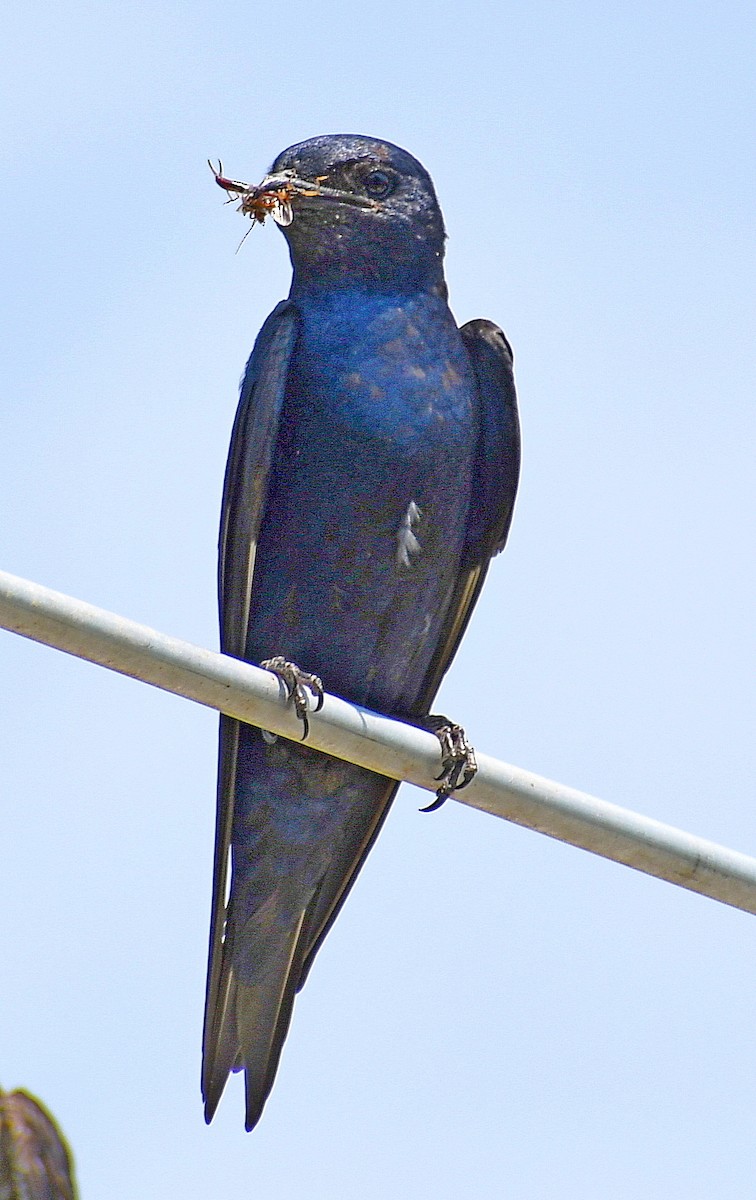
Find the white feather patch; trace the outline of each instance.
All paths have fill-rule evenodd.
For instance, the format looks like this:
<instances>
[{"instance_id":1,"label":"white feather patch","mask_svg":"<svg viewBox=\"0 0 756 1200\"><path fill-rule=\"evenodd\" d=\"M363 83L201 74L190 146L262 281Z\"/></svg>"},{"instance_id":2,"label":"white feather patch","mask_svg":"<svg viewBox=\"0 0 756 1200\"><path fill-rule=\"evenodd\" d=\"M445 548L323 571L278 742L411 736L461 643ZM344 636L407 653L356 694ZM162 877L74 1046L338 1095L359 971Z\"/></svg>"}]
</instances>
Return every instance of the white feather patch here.
<instances>
[{"instance_id":1,"label":"white feather patch","mask_svg":"<svg viewBox=\"0 0 756 1200\"><path fill-rule=\"evenodd\" d=\"M412 566L412 559L421 553L421 545L416 535L422 514L417 504L411 500L400 524L397 534L397 549L396 560L398 565L408 567Z\"/></svg>"}]
</instances>

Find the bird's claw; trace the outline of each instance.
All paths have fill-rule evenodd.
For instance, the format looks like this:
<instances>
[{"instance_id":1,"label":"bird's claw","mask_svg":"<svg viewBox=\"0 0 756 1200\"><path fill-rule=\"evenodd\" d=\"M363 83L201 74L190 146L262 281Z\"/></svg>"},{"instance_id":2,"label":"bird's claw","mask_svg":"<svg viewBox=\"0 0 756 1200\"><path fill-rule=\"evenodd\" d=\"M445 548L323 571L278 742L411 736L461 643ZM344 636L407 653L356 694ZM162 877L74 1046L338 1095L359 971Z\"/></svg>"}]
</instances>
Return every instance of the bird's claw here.
<instances>
[{"instance_id":1,"label":"bird's claw","mask_svg":"<svg viewBox=\"0 0 756 1200\"><path fill-rule=\"evenodd\" d=\"M440 743L442 760L442 769L440 775L435 778L439 784L434 802L419 811L430 812L437 810L445 801L450 794L467 786L477 773L478 767L474 749L468 740L464 728L441 715L430 715L425 720L426 727L437 736Z\"/></svg>"},{"instance_id":2,"label":"bird's claw","mask_svg":"<svg viewBox=\"0 0 756 1200\"><path fill-rule=\"evenodd\" d=\"M303 741L307 738L309 731L309 723L307 713L310 706L308 691L315 700L314 711L318 711L323 707L324 691L322 680L316 675L304 671L294 663L279 655L261 662L261 667L275 674L285 688L287 695L287 702L292 702L297 716L303 723Z\"/></svg>"}]
</instances>

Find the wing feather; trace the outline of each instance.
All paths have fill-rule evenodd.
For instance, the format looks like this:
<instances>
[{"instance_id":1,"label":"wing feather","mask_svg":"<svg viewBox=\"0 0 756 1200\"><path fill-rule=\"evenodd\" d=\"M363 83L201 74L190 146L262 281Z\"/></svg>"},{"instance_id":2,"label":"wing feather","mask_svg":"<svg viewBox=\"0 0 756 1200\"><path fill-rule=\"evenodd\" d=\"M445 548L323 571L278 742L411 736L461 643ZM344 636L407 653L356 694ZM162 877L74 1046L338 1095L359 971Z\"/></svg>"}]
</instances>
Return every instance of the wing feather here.
<instances>
[{"instance_id":1,"label":"wing feather","mask_svg":"<svg viewBox=\"0 0 756 1200\"><path fill-rule=\"evenodd\" d=\"M296 308L285 301L273 311L260 332L246 370L234 424L224 483L219 542L219 598L221 618L221 648L225 653L244 658L256 547L264 512L270 466L275 447L277 427L298 327ZM204 1028L202 1086L206 1104L206 1118L210 1121L230 1070L237 1064L240 1049L237 1031L237 985L224 943L228 865L234 802L239 723L222 714L220 724L216 835L209 959Z\"/></svg>"}]
</instances>

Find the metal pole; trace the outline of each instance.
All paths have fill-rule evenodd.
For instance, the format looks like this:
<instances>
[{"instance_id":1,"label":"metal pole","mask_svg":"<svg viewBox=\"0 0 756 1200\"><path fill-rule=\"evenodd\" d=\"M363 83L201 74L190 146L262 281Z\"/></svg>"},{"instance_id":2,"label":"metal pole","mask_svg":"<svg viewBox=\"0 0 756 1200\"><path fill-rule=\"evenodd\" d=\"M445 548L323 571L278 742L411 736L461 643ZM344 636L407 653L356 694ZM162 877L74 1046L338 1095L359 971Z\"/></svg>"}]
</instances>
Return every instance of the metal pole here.
<instances>
[{"instance_id":1,"label":"metal pole","mask_svg":"<svg viewBox=\"0 0 756 1200\"><path fill-rule=\"evenodd\" d=\"M0 571L0 627L184 697L297 741L302 727L291 709L282 703L282 687L272 674L236 659L183 642L109 612ZM470 785L453 798L466 804L751 913L756 913L756 860L479 753L479 773ZM440 762L439 745L434 735L327 695L321 712L311 713L308 745L393 778L406 780L433 792Z\"/></svg>"}]
</instances>

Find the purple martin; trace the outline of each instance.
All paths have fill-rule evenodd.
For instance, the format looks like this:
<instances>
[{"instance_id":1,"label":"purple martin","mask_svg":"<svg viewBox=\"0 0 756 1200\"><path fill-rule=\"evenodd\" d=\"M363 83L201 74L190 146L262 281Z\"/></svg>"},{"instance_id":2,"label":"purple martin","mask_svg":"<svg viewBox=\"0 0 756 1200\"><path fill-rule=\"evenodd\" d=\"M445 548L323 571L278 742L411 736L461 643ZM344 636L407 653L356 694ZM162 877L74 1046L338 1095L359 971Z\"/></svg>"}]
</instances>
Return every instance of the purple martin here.
<instances>
[{"instance_id":1,"label":"purple martin","mask_svg":"<svg viewBox=\"0 0 756 1200\"><path fill-rule=\"evenodd\" d=\"M220 531L219 594L222 651L250 662L294 663L321 676L328 690L350 701L417 724L425 717L465 630L492 556L503 548L509 531L519 474L520 442L511 348L501 330L486 319L458 327L448 307L443 268L445 231L432 180L416 158L389 142L358 135L328 135L285 149L257 189L238 184L243 210L258 221L271 214L287 238L293 269L291 291L264 322L245 371L226 470ZM384 777L223 716L220 725L217 825L202 1080L206 1119L212 1119L230 1071L245 1070L247 1128L255 1127L272 1086L296 994L381 827L399 785ZM304 674L288 680L293 688L309 681Z\"/></svg>"}]
</instances>

